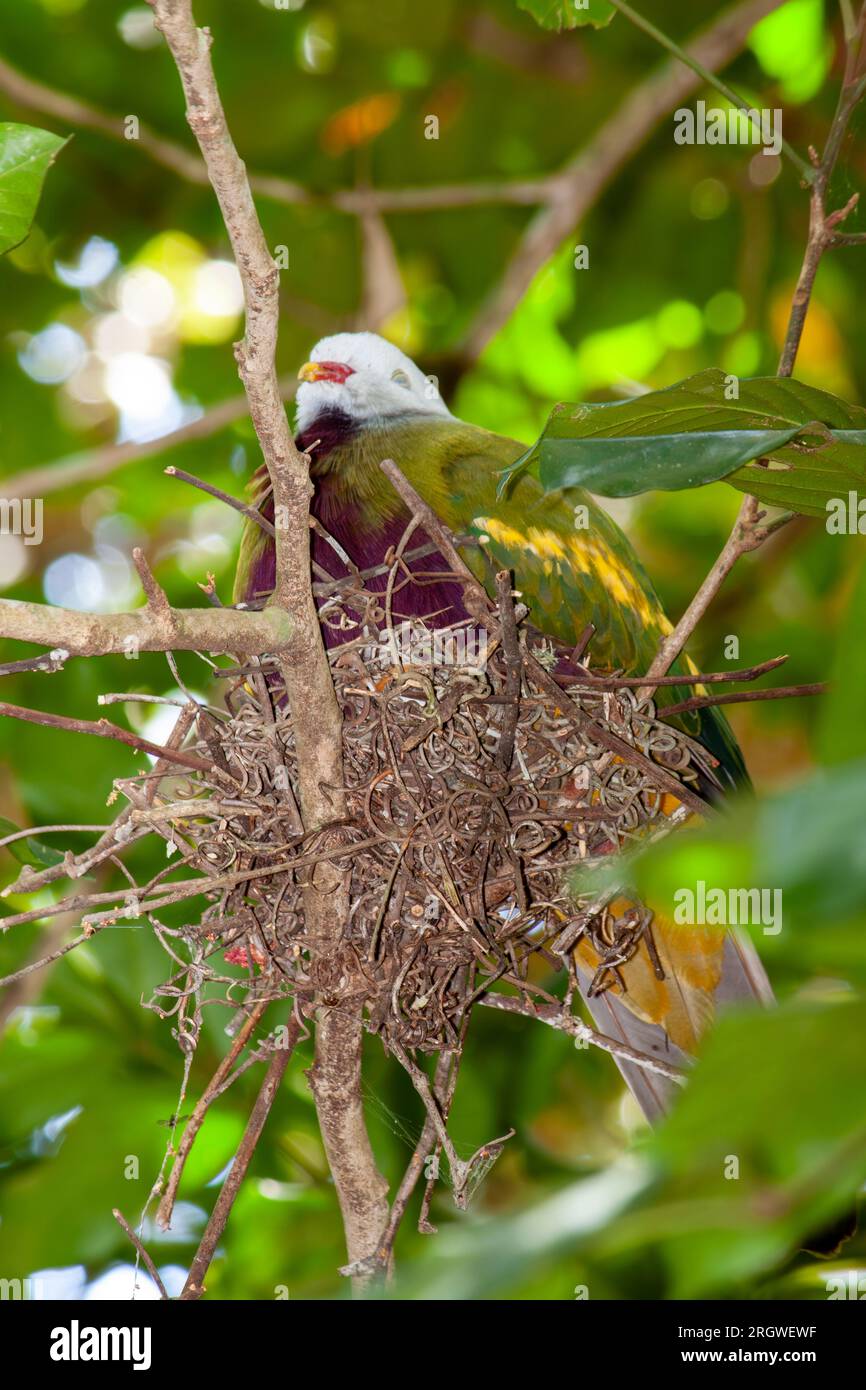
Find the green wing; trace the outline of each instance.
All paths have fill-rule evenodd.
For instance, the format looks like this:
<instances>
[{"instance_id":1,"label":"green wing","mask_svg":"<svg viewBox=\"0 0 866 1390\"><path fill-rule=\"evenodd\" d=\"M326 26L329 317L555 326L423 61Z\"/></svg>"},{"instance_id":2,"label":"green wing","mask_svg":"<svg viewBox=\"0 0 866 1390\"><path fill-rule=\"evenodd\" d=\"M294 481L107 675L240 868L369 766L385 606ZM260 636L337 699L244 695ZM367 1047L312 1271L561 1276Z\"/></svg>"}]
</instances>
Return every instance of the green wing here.
<instances>
[{"instance_id":1,"label":"green wing","mask_svg":"<svg viewBox=\"0 0 866 1390\"><path fill-rule=\"evenodd\" d=\"M475 548L466 551L466 561L487 586L495 570L510 568L535 626L549 636L573 645L590 622L596 628L590 652L594 667L639 675L646 670L670 624L649 579L622 531L589 494L576 490L546 495L533 475L524 472L501 499L495 495L502 471L525 451L521 443L456 420L425 418L364 431L348 445L336 448L323 460L322 471L340 478L347 505L357 509L358 526L373 531L401 509L399 499L378 466L383 458L393 458L420 495L454 531L482 536L488 563ZM714 708L678 718L680 725L703 743L727 771L732 782L748 781L741 755L725 717ZM271 543L260 529L247 524L237 574L236 601L256 588L255 573ZM689 692L680 688L658 691L658 704L671 703ZM683 673L696 670L687 657L673 668Z\"/></svg>"},{"instance_id":2,"label":"green wing","mask_svg":"<svg viewBox=\"0 0 866 1390\"><path fill-rule=\"evenodd\" d=\"M623 532L587 493L545 494L535 478L524 472L501 499L495 497L501 471L525 451L520 443L459 422L444 422L424 425L425 441L410 438L417 426L401 429L398 462L419 492L453 528L481 536L493 569L511 568L534 623L547 634L573 644L589 622L597 628L591 649L594 666L639 674L645 668L670 625L649 580ZM476 551L467 551L467 558L482 578L487 576Z\"/></svg>"},{"instance_id":3,"label":"green wing","mask_svg":"<svg viewBox=\"0 0 866 1390\"><path fill-rule=\"evenodd\" d=\"M500 500L495 493L502 470L525 451L523 444L459 422L426 423L424 446L401 449L397 459L419 492L455 530L481 535L490 563L486 566L476 551L465 556L479 578L488 583L492 570L510 568L535 626L568 644L576 642L589 622L596 628L590 651L594 667L634 674L645 672L670 624L647 575L623 532L590 495L576 489L557 494L545 494L536 478L524 472ZM709 749L736 784L748 780L741 754L726 718L714 707L677 721ZM687 697L690 691L682 687L658 692L659 705ZM672 667L676 673L696 670L688 657Z\"/></svg>"}]
</instances>

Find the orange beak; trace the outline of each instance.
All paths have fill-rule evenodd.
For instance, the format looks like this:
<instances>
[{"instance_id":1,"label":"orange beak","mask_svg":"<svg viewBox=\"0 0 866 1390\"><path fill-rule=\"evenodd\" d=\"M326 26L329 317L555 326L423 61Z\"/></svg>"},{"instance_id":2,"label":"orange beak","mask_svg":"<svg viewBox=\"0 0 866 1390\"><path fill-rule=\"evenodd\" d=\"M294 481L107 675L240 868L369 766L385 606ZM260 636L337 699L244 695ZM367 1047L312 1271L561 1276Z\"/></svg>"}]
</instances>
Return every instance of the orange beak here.
<instances>
[{"instance_id":1,"label":"orange beak","mask_svg":"<svg viewBox=\"0 0 866 1390\"><path fill-rule=\"evenodd\" d=\"M328 361L309 361L302 366L298 374L299 380L304 382L329 381L341 384L353 373L354 369L343 363Z\"/></svg>"}]
</instances>

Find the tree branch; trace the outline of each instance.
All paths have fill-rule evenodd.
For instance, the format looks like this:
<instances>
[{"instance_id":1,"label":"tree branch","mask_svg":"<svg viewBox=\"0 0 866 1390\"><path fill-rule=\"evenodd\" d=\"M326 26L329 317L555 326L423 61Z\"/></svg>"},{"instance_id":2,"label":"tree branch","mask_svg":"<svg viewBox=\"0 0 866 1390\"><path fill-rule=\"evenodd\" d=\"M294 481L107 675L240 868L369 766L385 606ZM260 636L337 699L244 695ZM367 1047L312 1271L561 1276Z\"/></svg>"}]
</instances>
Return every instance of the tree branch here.
<instances>
[{"instance_id":1,"label":"tree branch","mask_svg":"<svg viewBox=\"0 0 866 1390\"><path fill-rule=\"evenodd\" d=\"M552 1004L537 1003L524 999L492 993L488 993L480 996L478 1001L481 1005L516 1014L542 1022L555 1029L567 1033L578 1041L584 1041L617 1057L682 1085L685 1078L681 1070L662 1060L641 1052L628 1044L612 1038L593 1029L576 1016Z\"/></svg>"},{"instance_id":2,"label":"tree branch","mask_svg":"<svg viewBox=\"0 0 866 1390\"><path fill-rule=\"evenodd\" d=\"M651 695L655 688L652 678L665 675L684 648L730 572L741 556L761 545L770 531L757 525L766 514L758 509L756 498L747 496L743 501L731 532L716 560L677 624L663 640L647 672L647 683L638 693L638 700Z\"/></svg>"},{"instance_id":3,"label":"tree branch","mask_svg":"<svg viewBox=\"0 0 866 1390\"><path fill-rule=\"evenodd\" d=\"M275 1050L230 1170L222 1186L179 1298L185 1302L197 1299L205 1292L203 1281L223 1233L234 1202L259 1141L299 1034L299 1024L293 1015L289 1022L286 1043Z\"/></svg>"},{"instance_id":4,"label":"tree branch","mask_svg":"<svg viewBox=\"0 0 866 1390\"><path fill-rule=\"evenodd\" d=\"M171 749L158 745L104 719L91 721L29 709L5 702L0 702L0 717L14 718L26 722L71 732L88 734L121 742L136 750L195 770L210 776L214 775L215 769L213 765L181 749Z\"/></svg>"},{"instance_id":5,"label":"tree branch","mask_svg":"<svg viewBox=\"0 0 866 1390\"><path fill-rule=\"evenodd\" d=\"M824 252L836 244L837 229L858 203L859 195L855 193L841 209L831 213L826 210L827 188L852 114L864 91L863 75L864 43L866 36L866 6L864 2L854 30L848 34L845 69L836 109L822 157L810 148L810 155L815 170L810 193L810 215L808 237L800 274L792 302L786 334L777 371L778 377L792 376L818 269ZM683 649L729 573L741 556L759 547L781 524L776 522L760 526L765 515L754 496L748 494L743 500L732 530L716 561L674 629L662 642L647 674L651 678L665 674ZM654 687L648 684L640 693L650 695Z\"/></svg>"},{"instance_id":6,"label":"tree branch","mask_svg":"<svg viewBox=\"0 0 866 1390\"><path fill-rule=\"evenodd\" d=\"M547 204L530 222L497 288L481 310L463 343L463 354L473 362L512 314L539 269L550 258L626 162L646 142L664 116L700 87L701 78L677 59L664 64L631 93L607 123L598 130L585 147L553 181ZM687 53L709 70L722 67L738 54L751 28L763 17L777 8L782 0L746 0L721 17L685 48Z\"/></svg>"},{"instance_id":7,"label":"tree branch","mask_svg":"<svg viewBox=\"0 0 866 1390\"><path fill-rule=\"evenodd\" d=\"M129 842L126 833L133 806L128 805L121 811L112 824L106 826L97 843L77 856L67 855L62 862L36 871L29 864L22 865L17 879L0 891L0 897L7 897L19 893L32 893L63 876L77 880L90 872L117 851L122 841ZM166 741L166 751L173 751L182 746L198 715L198 707L190 702L181 709L174 726ZM156 796L159 774L169 771L170 763L161 757L154 766L154 779L149 781L144 797L145 806L151 806Z\"/></svg>"},{"instance_id":8,"label":"tree branch","mask_svg":"<svg viewBox=\"0 0 866 1390\"><path fill-rule=\"evenodd\" d=\"M275 535L274 527L263 515L258 508L244 503L213 485L175 466L169 466L163 472L168 476L175 477L221 501L244 516L262 529L273 539Z\"/></svg>"},{"instance_id":9,"label":"tree branch","mask_svg":"<svg viewBox=\"0 0 866 1390\"><path fill-rule=\"evenodd\" d=\"M828 214L826 207L827 191L852 114L863 94L864 41L866 37L866 4L863 4L854 29L847 39L845 68L836 108L821 160L813 150L809 149L815 169L811 190L809 231L806 250L791 308L786 335L778 368L778 376L788 377L792 374L819 265L825 251L835 244L838 228L858 204L859 194L855 193L841 209Z\"/></svg>"},{"instance_id":10,"label":"tree branch","mask_svg":"<svg viewBox=\"0 0 866 1390\"><path fill-rule=\"evenodd\" d=\"M698 57L684 49L650 21L623 0L610 0L611 4L630 22L694 71L702 80L716 90L749 118L760 134L761 130L760 118L753 111L742 97L703 64ZM811 183L814 175L811 166L783 139L780 148L807 183Z\"/></svg>"},{"instance_id":11,"label":"tree branch","mask_svg":"<svg viewBox=\"0 0 866 1390\"><path fill-rule=\"evenodd\" d=\"M251 172L248 176L252 191L275 202L291 205L329 207L346 214L360 216L390 212L405 212L495 204L536 205L547 199L556 174L515 180L481 180L456 184L387 189L362 188L316 193L291 180L266 172ZM114 140L124 140L124 117L105 111L77 97L33 80L0 58L0 89L15 104L54 118L77 129L88 129ZM205 165L195 153L139 121L137 145L149 158L195 185L206 186L211 182Z\"/></svg>"},{"instance_id":12,"label":"tree branch","mask_svg":"<svg viewBox=\"0 0 866 1390\"><path fill-rule=\"evenodd\" d=\"M112 1214L135 1248L137 1253L145 1265L158 1290L162 1300L168 1300L169 1296L158 1270L152 1258L137 1234L129 1224L119 1209L114 1207Z\"/></svg>"},{"instance_id":13,"label":"tree branch","mask_svg":"<svg viewBox=\"0 0 866 1390\"><path fill-rule=\"evenodd\" d=\"M259 611L211 608L154 610L150 605L128 613L92 614L38 603L0 599L0 637L39 644L54 649L62 648L69 656L95 656L153 651L192 650L259 656L289 647L295 627L289 614L272 606Z\"/></svg>"},{"instance_id":14,"label":"tree branch","mask_svg":"<svg viewBox=\"0 0 866 1390\"><path fill-rule=\"evenodd\" d=\"M39 656L10 662L0 665L0 678L25 672L35 672L56 673L65 669L65 663L70 654L64 649L54 649Z\"/></svg>"},{"instance_id":15,"label":"tree branch","mask_svg":"<svg viewBox=\"0 0 866 1390\"><path fill-rule=\"evenodd\" d=\"M279 315L279 273L267 247L244 167L231 139L210 60L211 34L195 27L190 0L148 0L175 60L186 98L187 119L196 138L221 209L244 288L247 331L234 351L273 489L277 581L269 605L293 614L292 659L280 661L296 742L302 819L308 832L344 815L341 717L325 651L311 587L309 505L312 489L307 458L296 450L280 396L274 363ZM373 1251L387 1218L386 1185L377 1170L364 1120L361 1092L362 1007L328 1008L319 1001L316 1058L311 1077L323 1137L344 1220L350 1262L366 1259ZM346 868L324 858L309 876L304 894L305 927L325 956L339 954L349 911L349 875Z\"/></svg>"},{"instance_id":16,"label":"tree branch","mask_svg":"<svg viewBox=\"0 0 866 1390\"><path fill-rule=\"evenodd\" d=\"M199 418L159 437L140 443L129 442L110 444L40 465L4 480L2 486L3 497L43 497L50 493L85 482L95 481L110 475L125 467L193 441L209 438L250 412L246 394L239 394L208 408ZM294 375L286 375L278 380L279 395L285 400L292 399L298 386Z\"/></svg>"},{"instance_id":17,"label":"tree branch","mask_svg":"<svg viewBox=\"0 0 866 1390\"><path fill-rule=\"evenodd\" d=\"M662 710L661 717L665 719L677 714L717 705L766 701L786 698L815 696L825 694L829 687L827 682L812 683L751 691L745 691L692 697L666 707Z\"/></svg>"},{"instance_id":18,"label":"tree branch","mask_svg":"<svg viewBox=\"0 0 866 1390\"><path fill-rule=\"evenodd\" d=\"M180 1138L166 1187L161 1197L156 1217L157 1223L163 1231L170 1228L177 1194L186 1161L212 1102L221 1091L222 1084L226 1079L268 1006L268 1000L257 1004L252 1008L197 1102Z\"/></svg>"},{"instance_id":19,"label":"tree branch","mask_svg":"<svg viewBox=\"0 0 866 1390\"><path fill-rule=\"evenodd\" d=\"M133 547L132 556L146 599L146 605L156 618L160 618L167 623L171 623L171 611L169 602L163 589L154 576L143 550L139 547Z\"/></svg>"}]
</instances>

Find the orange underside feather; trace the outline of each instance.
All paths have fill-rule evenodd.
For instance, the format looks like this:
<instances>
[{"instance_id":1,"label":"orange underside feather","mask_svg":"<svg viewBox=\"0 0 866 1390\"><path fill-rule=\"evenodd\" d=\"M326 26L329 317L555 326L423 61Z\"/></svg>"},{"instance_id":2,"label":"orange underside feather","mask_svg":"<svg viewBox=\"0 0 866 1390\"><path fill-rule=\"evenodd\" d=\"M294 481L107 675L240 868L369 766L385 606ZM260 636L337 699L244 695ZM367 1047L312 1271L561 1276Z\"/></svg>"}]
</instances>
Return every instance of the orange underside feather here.
<instances>
[{"instance_id":1,"label":"orange underside feather","mask_svg":"<svg viewBox=\"0 0 866 1390\"><path fill-rule=\"evenodd\" d=\"M630 960L619 968L625 987L624 995L617 981L609 987L631 1011L648 1022L661 1025L672 1042L686 1052L694 1054L701 1036L712 1020L714 1010L713 997L721 979L725 931L698 924L684 928L655 913L650 929L665 979L659 979L644 940ZM594 973L601 961L590 943L585 940L578 945L576 953L582 965Z\"/></svg>"}]
</instances>

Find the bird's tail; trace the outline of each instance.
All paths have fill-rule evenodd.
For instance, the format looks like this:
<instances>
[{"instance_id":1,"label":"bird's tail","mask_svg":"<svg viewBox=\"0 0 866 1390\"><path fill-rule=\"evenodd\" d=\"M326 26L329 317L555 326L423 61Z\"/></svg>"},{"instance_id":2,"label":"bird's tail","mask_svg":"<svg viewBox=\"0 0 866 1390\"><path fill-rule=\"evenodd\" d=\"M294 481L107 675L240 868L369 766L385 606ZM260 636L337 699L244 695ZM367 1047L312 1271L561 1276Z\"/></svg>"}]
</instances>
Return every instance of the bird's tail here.
<instances>
[{"instance_id":1,"label":"bird's tail","mask_svg":"<svg viewBox=\"0 0 866 1390\"><path fill-rule=\"evenodd\" d=\"M629 1049L640 1054L642 1058L680 1068L687 1068L705 1031L726 1007L751 1000L769 1006L774 998L764 967L751 941L735 929L678 925L656 913L649 930L630 959L600 977L603 988L599 988L601 959L586 939L575 950L578 985L598 1030L624 1049L613 1053L625 1081L651 1123L659 1119L669 1107L678 1085L664 1071L628 1058Z\"/></svg>"}]
</instances>

